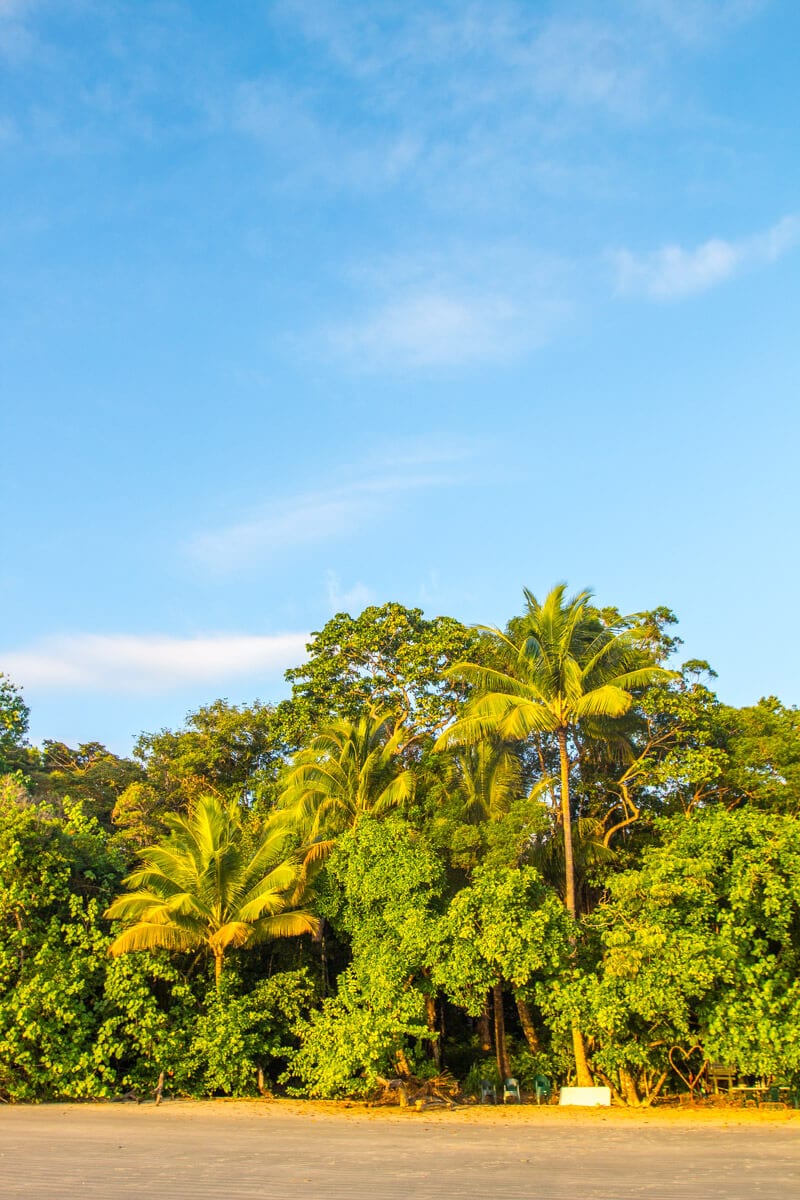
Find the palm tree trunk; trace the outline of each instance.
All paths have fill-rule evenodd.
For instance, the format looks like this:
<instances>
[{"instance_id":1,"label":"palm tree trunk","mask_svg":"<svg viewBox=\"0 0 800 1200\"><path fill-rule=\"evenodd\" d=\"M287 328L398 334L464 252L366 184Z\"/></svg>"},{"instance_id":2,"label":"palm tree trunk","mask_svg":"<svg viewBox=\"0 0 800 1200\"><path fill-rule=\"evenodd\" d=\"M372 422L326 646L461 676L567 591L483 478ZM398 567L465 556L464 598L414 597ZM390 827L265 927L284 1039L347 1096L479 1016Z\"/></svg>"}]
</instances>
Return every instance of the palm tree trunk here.
<instances>
[{"instance_id":1,"label":"palm tree trunk","mask_svg":"<svg viewBox=\"0 0 800 1200\"><path fill-rule=\"evenodd\" d=\"M594 1087L594 1080L588 1062L584 1037L578 1025L574 1024L572 1028L573 1051L576 1065L577 1084L581 1087Z\"/></svg>"},{"instance_id":2,"label":"palm tree trunk","mask_svg":"<svg viewBox=\"0 0 800 1200\"><path fill-rule=\"evenodd\" d=\"M221 977L223 966L223 954L215 954L215 984L217 992L219 992L221 984Z\"/></svg>"},{"instance_id":3,"label":"palm tree trunk","mask_svg":"<svg viewBox=\"0 0 800 1200\"><path fill-rule=\"evenodd\" d=\"M493 998L496 1058L498 1070L502 1084L510 1075L510 1068L507 1051L503 1002L502 986L498 982L493 989Z\"/></svg>"},{"instance_id":4,"label":"palm tree trunk","mask_svg":"<svg viewBox=\"0 0 800 1200\"><path fill-rule=\"evenodd\" d=\"M576 918L575 881L571 821L569 775L569 760L567 744L567 731L564 727L558 729L558 738L560 762L560 793L564 849L565 875L565 904L571 916Z\"/></svg>"},{"instance_id":5,"label":"palm tree trunk","mask_svg":"<svg viewBox=\"0 0 800 1200\"><path fill-rule=\"evenodd\" d=\"M565 904L573 919L577 918L575 890L575 878L572 837L569 777L569 761L566 728L562 727L558 731L561 783L560 792L563 832L565 872ZM580 1028L575 1024L572 1028L572 1037L578 1086L585 1087L593 1087L593 1081L588 1064L584 1039Z\"/></svg>"}]
</instances>

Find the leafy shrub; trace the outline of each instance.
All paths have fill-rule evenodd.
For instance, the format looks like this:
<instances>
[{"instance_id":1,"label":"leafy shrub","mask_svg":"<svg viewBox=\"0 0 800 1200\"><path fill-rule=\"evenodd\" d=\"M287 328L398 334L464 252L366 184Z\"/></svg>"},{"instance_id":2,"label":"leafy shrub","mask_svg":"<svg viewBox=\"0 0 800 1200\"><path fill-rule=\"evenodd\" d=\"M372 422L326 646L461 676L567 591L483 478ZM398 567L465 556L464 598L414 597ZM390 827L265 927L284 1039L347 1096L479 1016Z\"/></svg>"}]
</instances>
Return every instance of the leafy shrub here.
<instances>
[{"instance_id":1,"label":"leafy shrub","mask_svg":"<svg viewBox=\"0 0 800 1200\"><path fill-rule=\"evenodd\" d=\"M292 1032L306 1013L313 997L314 987L306 970L280 973L260 981L250 990L244 991L234 971L230 969L222 976L220 990L210 989L205 1009L197 1016L185 1059L176 1065L176 1087L195 1095L252 1095L256 1093L259 1067L268 1085L277 1077L295 1048Z\"/></svg>"}]
</instances>

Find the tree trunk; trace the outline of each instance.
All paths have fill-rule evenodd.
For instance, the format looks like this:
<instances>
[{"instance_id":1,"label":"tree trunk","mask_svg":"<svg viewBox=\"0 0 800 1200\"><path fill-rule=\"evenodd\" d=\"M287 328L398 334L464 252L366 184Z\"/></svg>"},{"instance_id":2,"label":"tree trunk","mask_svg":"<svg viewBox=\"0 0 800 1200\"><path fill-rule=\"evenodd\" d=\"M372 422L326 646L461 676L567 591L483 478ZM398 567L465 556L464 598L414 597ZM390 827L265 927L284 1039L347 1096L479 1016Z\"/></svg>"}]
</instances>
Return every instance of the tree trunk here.
<instances>
[{"instance_id":1,"label":"tree trunk","mask_svg":"<svg viewBox=\"0 0 800 1200\"><path fill-rule=\"evenodd\" d=\"M426 1017L428 1029L431 1032L430 1045L432 1057L438 1071L441 1072L442 1063L441 1058L441 1049L440 1040L437 1035L436 1022L436 1000L434 995L426 994L425 999Z\"/></svg>"},{"instance_id":2,"label":"tree trunk","mask_svg":"<svg viewBox=\"0 0 800 1200\"><path fill-rule=\"evenodd\" d=\"M606 1075L601 1068L596 1068L597 1077L608 1087L614 1100L620 1104L624 1104L624 1098L615 1083L613 1078Z\"/></svg>"},{"instance_id":3,"label":"tree trunk","mask_svg":"<svg viewBox=\"0 0 800 1200\"><path fill-rule=\"evenodd\" d=\"M576 1067L577 1083L579 1087L594 1087L594 1081L589 1067L583 1035L576 1023L572 1028L572 1040Z\"/></svg>"},{"instance_id":4,"label":"tree trunk","mask_svg":"<svg viewBox=\"0 0 800 1200\"><path fill-rule=\"evenodd\" d=\"M25 962L24 940L20 938L18 955L19 967L19 979L22 980L24 972ZM18 932L22 935L23 931L23 923L18 910L14 910L14 917Z\"/></svg>"},{"instance_id":5,"label":"tree trunk","mask_svg":"<svg viewBox=\"0 0 800 1200\"><path fill-rule=\"evenodd\" d=\"M317 930L313 937L313 941L319 945L320 949L320 954L322 991L323 997L327 996L330 992L330 988L327 947L325 936L325 932L326 922L324 917L320 917Z\"/></svg>"},{"instance_id":6,"label":"tree trunk","mask_svg":"<svg viewBox=\"0 0 800 1200\"><path fill-rule=\"evenodd\" d=\"M515 1001L524 1035L530 1049L534 1053L538 1053L541 1048L538 1036L533 1020L530 1008L525 1000L515 993Z\"/></svg>"},{"instance_id":7,"label":"tree trunk","mask_svg":"<svg viewBox=\"0 0 800 1200\"><path fill-rule=\"evenodd\" d=\"M628 1105L636 1107L640 1106L641 1101L635 1081L632 1075L628 1069L624 1067L620 1067L618 1072L622 1092Z\"/></svg>"},{"instance_id":8,"label":"tree trunk","mask_svg":"<svg viewBox=\"0 0 800 1200\"><path fill-rule=\"evenodd\" d=\"M570 802L569 770L570 766L567 745L567 732L565 728L559 728L558 735L560 762L560 793L563 834L565 870L565 904L571 916L576 918L575 883Z\"/></svg>"},{"instance_id":9,"label":"tree trunk","mask_svg":"<svg viewBox=\"0 0 800 1200\"><path fill-rule=\"evenodd\" d=\"M498 983L493 987L495 1044L497 1065L502 1085L510 1075L510 1067L507 1053L502 986Z\"/></svg>"},{"instance_id":10,"label":"tree trunk","mask_svg":"<svg viewBox=\"0 0 800 1200\"><path fill-rule=\"evenodd\" d=\"M484 1003L483 1011L477 1020L478 1033L481 1050L488 1053L492 1048L492 1041L488 1000L488 995Z\"/></svg>"},{"instance_id":11,"label":"tree trunk","mask_svg":"<svg viewBox=\"0 0 800 1200\"><path fill-rule=\"evenodd\" d=\"M221 977L223 966L223 955L215 953L215 985L218 993L220 989Z\"/></svg>"},{"instance_id":12,"label":"tree trunk","mask_svg":"<svg viewBox=\"0 0 800 1200\"><path fill-rule=\"evenodd\" d=\"M407 1078L411 1076L411 1070L403 1048L400 1048L395 1051L395 1059L399 1076Z\"/></svg>"},{"instance_id":13,"label":"tree trunk","mask_svg":"<svg viewBox=\"0 0 800 1200\"><path fill-rule=\"evenodd\" d=\"M560 762L560 792L563 833L565 869L565 904L572 918L577 920L570 798L569 773L570 766L567 743L567 729L562 727L558 731L558 738ZM578 1086L583 1087L593 1087L593 1080L589 1069L584 1040L582 1033L577 1025L572 1026L572 1037Z\"/></svg>"}]
</instances>

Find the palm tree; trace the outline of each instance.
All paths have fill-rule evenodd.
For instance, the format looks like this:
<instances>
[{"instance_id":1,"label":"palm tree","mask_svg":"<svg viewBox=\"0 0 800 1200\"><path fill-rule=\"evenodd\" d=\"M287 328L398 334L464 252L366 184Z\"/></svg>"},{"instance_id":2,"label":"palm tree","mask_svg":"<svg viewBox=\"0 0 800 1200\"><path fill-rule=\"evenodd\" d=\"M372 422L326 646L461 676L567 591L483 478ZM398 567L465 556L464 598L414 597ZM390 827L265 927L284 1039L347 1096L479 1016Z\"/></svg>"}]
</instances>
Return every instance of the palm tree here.
<instances>
[{"instance_id":1,"label":"palm tree","mask_svg":"<svg viewBox=\"0 0 800 1200\"><path fill-rule=\"evenodd\" d=\"M525 589L526 613L509 624L508 632L481 627L492 649L491 666L464 662L453 665L450 673L476 686L477 694L463 714L437 741L436 749L479 743L489 736L509 741L524 740L534 733L556 735L560 767L560 805L564 847L565 903L571 915L576 916L575 882L570 795L570 741L579 727L594 737L610 734L609 723L627 714L633 703L633 691L674 674L648 661L635 628L636 615L605 621L590 607L591 593L586 590L566 600L566 586L560 583L541 603Z\"/></svg>"},{"instance_id":2,"label":"palm tree","mask_svg":"<svg viewBox=\"0 0 800 1200\"><path fill-rule=\"evenodd\" d=\"M494 628L482 628L491 648L490 666L465 662L454 665L451 673L476 687L477 695L468 704L463 716L438 739L436 749L479 742L490 735L507 741L527 739L532 734L556 735L560 768L560 812L563 832L565 904L572 917L576 917L575 879L570 788L570 742L579 728L593 736L608 736L614 721L627 714L633 703L633 691L673 675L652 663L635 628L636 615L605 620L590 606L591 594L587 589L568 599L565 584L559 584L541 602L525 589L526 612L510 623L506 634ZM581 1030L573 1026L573 1043L579 1085L588 1087L592 1081Z\"/></svg>"},{"instance_id":3,"label":"palm tree","mask_svg":"<svg viewBox=\"0 0 800 1200\"><path fill-rule=\"evenodd\" d=\"M402 768L403 729L385 709L368 711L355 721L343 718L332 721L319 732L309 747L298 753L288 771L275 818L276 828L284 827L299 832L307 849L306 863L319 862L331 851L337 837L347 829L355 827L363 815L380 815L410 801L414 790L414 772Z\"/></svg>"},{"instance_id":4,"label":"palm tree","mask_svg":"<svg viewBox=\"0 0 800 1200\"><path fill-rule=\"evenodd\" d=\"M452 789L459 807L462 820L471 824L496 819L507 813L513 803L523 795L523 768L519 757L508 744L495 739L485 738L475 743L460 746L453 751L447 782L448 788Z\"/></svg>"},{"instance_id":5,"label":"palm tree","mask_svg":"<svg viewBox=\"0 0 800 1200\"><path fill-rule=\"evenodd\" d=\"M232 947L249 946L268 938L315 933L318 919L301 906L304 899L298 864L281 857L285 836L275 830L253 850L249 849L238 802L226 802L214 794L202 796L188 816L169 816L164 819L172 831L163 843L140 851L143 865L124 881L130 891L118 897L104 914L109 919L131 922L109 947L113 955L158 947L181 951L205 947L213 954L218 989L225 956Z\"/></svg>"}]
</instances>

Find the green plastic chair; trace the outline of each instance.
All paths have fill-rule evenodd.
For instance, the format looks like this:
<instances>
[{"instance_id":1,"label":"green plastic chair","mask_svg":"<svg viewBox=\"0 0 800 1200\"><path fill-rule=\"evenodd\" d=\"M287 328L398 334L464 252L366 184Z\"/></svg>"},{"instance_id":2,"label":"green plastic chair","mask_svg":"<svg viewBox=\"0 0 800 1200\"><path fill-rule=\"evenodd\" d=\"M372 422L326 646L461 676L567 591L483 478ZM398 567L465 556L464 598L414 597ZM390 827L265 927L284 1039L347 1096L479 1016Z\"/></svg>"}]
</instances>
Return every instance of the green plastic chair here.
<instances>
[{"instance_id":1,"label":"green plastic chair","mask_svg":"<svg viewBox=\"0 0 800 1200\"><path fill-rule=\"evenodd\" d=\"M511 1100L521 1104L521 1098L519 1084L516 1078L509 1077L504 1081L503 1094L503 1102L504 1104Z\"/></svg>"},{"instance_id":2,"label":"green plastic chair","mask_svg":"<svg viewBox=\"0 0 800 1200\"><path fill-rule=\"evenodd\" d=\"M782 1095L782 1088L778 1085L771 1085L761 1097L761 1107L767 1107L786 1108L786 1103ZM784 1088L784 1095L786 1094Z\"/></svg>"},{"instance_id":3,"label":"green plastic chair","mask_svg":"<svg viewBox=\"0 0 800 1200\"><path fill-rule=\"evenodd\" d=\"M497 1102L497 1093L495 1084L491 1080L481 1079L480 1084L480 1095L481 1105L490 1101L495 1105Z\"/></svg>"},{"instance_id":4,"label":"green plastic chair","mask_svg":"<svg viewBox=\"0 0 800 1200\"><path fill-rule=\"evenodd\" d=\"M533 1082L533 1089L537 1104L541 1104L543 1100L545 1103L550 1099L552 1092L552 1087L548 1078L542 1075L536 1075Z\"/></svg>"}]
</instances>

